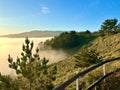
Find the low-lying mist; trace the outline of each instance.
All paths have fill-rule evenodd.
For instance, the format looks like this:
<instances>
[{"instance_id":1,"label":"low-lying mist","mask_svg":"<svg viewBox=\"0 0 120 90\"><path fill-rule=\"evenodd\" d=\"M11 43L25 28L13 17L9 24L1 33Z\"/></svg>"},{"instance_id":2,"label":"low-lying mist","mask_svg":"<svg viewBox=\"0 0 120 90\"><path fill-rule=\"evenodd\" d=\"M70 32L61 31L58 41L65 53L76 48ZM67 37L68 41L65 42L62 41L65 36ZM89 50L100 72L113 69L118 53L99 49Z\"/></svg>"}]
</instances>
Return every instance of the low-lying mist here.
<instances>
[{"instance_id":1,"label":"low-lying mist","mask_svg":"<svg viewBox=\"0 0 120 90\"><path fill-rule=\"evenodd\" d=\"M40 50L40 56L41 58L46 57L44 58L49 59L49 64L57 62L63 60L69 56L70 55L66 53L66 52L61 49L62 50L57 50L49 49L47 50Z\"/></svg>"}]
</instances>

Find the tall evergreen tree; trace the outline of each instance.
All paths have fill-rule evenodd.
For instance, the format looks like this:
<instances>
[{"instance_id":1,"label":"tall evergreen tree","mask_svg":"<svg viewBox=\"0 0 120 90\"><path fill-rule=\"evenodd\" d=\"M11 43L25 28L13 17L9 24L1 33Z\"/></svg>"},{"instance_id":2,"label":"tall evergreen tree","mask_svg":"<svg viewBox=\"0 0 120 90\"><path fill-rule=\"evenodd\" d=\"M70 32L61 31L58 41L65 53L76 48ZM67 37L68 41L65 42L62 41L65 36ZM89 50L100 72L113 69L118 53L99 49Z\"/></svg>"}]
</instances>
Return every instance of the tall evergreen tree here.
<instances>
[{"instance_id":1,"label":"tall evergreen tree","mask_svg":"<svg viewBox=\"0 0 120 90\"><path fill-rule=\"evenodd\" d=\"M14 62L10 55L9 55L8 59L9 65L9 67L15 70L17 74L21 74L24 77L28 79L30 84L29 85L29 90L51 90L53 87L52 80L55 80L55 78L54 74L56 74L56 67L52 68L54 69L50 71L48 71L48 65L47 67L48 60L46 58L40 59L39 54L39 50L37 47L36 52L35 54L32 54L33 44L34 46L33 42L30 42L28 38L26 38L25 43L22 48L23 52L21 53L21 57L19 58L18 56L16 61Z\"/></svg>"},{"instance_id":2,"label":"tall evergreen tree","mask_svg":"<svg viewBox=\"0 0 120 90\"><path fill-rule=\"evenodd\" d=\"M116 19L108 19L106 20L102 23L101 28L99 32L102 34L108 33L108 34L114 31L115 29L116 31L117 25L118 20Z\"/></svg>"}]
</instances>

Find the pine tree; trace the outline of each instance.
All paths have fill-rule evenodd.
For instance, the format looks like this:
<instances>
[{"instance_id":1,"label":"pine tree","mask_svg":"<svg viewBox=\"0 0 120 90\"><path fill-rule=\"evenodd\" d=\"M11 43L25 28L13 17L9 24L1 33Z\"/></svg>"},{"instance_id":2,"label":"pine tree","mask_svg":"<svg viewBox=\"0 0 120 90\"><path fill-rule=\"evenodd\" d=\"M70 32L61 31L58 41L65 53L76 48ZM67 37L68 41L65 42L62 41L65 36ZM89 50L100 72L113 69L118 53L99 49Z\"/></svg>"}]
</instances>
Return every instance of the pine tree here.
<instances>
[{"instance_id":1,"label":"pine tree","mask_svg":"<svg viewBox=\"0 0 120 90\"><path fill-rule=\"evenodd\" d=\"M102 23L101 28L99 32L102 36L103 35L108 34L108 35L114 32L114 30L115 32L117 28L117 24L118 20L116 19L107 19Z\"/></svg>"},{"instance_id":2,"label":"pine tree","mask_svg":"<svg viewBox=\"0 0 120 90\"><path fill-rule=\"evenodd\" d=\"M13 79L8 75L2 75L0 72L0 90L19 90L18 85L18 84L15 79Z\"/></svg>"},{"instance_id":3,"label":"pine tree","mask_svg":"<svg viewBox=\"0 0 120 90\"><path fill-rule=\"evenodd\" d=\"M51 72L52 72L51 74L48 70L48 65L47 65L49 61L50 60L45 59L47 58L40 59L39 54L39 50L37 47L36 52L35 54L32 54L32 51L34 43L29 41L28 37L27 39L26 37L25 44L23 44L22 48L23 52L21 54L21 58L17 57L17 58L16 62L14 62L12 57L9 55L8 59L9 65L9 67L15 70L16 72L16 74L20 74L24 77L29 80L29 90L51 90L53 87L52 80L55 80L55 78L54 74L56 74L56 68L55 66Z\"/></svg>"}]
</instances>

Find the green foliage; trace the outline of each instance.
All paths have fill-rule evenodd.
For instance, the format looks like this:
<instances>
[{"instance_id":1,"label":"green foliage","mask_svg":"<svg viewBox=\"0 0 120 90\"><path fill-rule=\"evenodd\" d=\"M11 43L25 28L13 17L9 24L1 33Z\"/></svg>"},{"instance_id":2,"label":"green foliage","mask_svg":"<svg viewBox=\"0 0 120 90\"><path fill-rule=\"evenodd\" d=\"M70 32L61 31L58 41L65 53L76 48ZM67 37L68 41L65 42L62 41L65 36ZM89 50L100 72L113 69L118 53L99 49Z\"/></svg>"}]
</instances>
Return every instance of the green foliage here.
<instances>
[{"instance_id":1,"label":"green foliage","mask_svg":"<svg viewBox=\"0 0 120 90\"><path fill-rule=\"evenodd\" d=\"M86 32L78 32L74 31L66 32L61 33L59 36L55 37L51 40L46 40L44 44L45 46L45 48L51 47L55 49L65 49L63 50L71 49L76 47L81 46L85 44L87 44L91 41L95 39L97 37L95 35L91 35L93 34L88 30L84 31Z\"/></svg>"},{"instance_id":2,"label":"green foliage","mask_svg":"<svg viewBox=\"0 0 120 90\"><path fill-rule=\"evenodd\" d=\"M95 51L97 50L92 49L90 50L86 48L88 47L86 47L82 49L78 54L74 56L76 59L76 66L83 67L87 67L93 64L95 64L101 61L101 57L99 57L99 53L97 52Z\"/></svg>"},{"instance_id":3,"label":"green foliage","mask_svg":"<svg viewBox=\"0 0 120 90\"><path fill-rule=\"evenodd\" d=\"M15 70L16 72L16 74L20 74L24 77L29 80L30 85L29 86L30 90L50 90L54 87L52 83L53 80L55 80L55 76L54 76L56 73L56 69L58 68L54 67L51 71L48 71L48 66L47 64L49 60L45 59L47 58L40 59L39 54L39 50L37 47L36 52L35 54L32 54L33 44L33 42L30 42L28 38L26 38L25 43L22 48L23 52L21 53L21 57L19 58L18 56L16 62L13 61L13 58L11 58L10 54L8 58L9 66L9 67Z\"/></svg>"},{"instance_id":4,"label":"green foliage","mask_svg":"<svg viewBox=\"0 0 120 90\"><path fill-rule=\"evenodd\" d=\"M0 90L19 90L18 85L18 84L15 79L14 81L10 76L4 75L3 76L0 72Z\"/></svg>"},{"instance_id":5,"label":"green foliage","mask_svg":"<svg viewBox=\"0 0 120 90\"><path fill-rule=\"evenodd\" d=\"M50 41L47 40L45 43L45 45L49 45L53 48L57 48L55 49L60 48L64 48L62 49L71 48L79 45L79 41L77 33L74 31L70 31L72 32L65 32L61 33L58 37L56 37Z\"/></svg>"},{"instance_id":6,"label":"green foliage","mask_svg":"<svg viewBox=\"0 0 120 90\"><path fill-rule=\"evenodd\" d=\"M114 33L114 30L115 32L117 28L117 24L118 20L116 19L108 19L106 20L102 23L101 28L99 32L103 37L105 34L110 34Z\"/></svg>"},{"instance_id":7,"label":"green foliage","mask_svg":"<svg viewBox=\"0 0 120 90\"><path fill-rule=\"evenodd\" d=\"M114 30L113 33L115 34L120 33L120 27L116 27L118 28Z\"/></svg>"}]
</instances>

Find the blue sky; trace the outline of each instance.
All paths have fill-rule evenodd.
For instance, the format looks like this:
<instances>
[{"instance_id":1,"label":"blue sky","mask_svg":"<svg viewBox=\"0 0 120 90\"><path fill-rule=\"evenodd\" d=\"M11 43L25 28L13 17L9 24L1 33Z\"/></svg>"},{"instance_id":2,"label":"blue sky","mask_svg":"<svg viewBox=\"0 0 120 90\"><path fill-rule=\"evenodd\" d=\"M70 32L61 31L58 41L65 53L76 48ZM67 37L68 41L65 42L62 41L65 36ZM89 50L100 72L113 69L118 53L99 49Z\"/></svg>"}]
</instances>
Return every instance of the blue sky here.
<instances>
[{"instance_id":1,"label":"blue sky","mask_svg":"<svg viewBox=\"0 0 120 90\"><path fill-rule=\"evenodd\" d=\"M6 34L10 33L23 32L35 30L65 30L67 31L72 30L83 31L87 30L87 29L91 31L95 31L99 30L100 26L104 20L108 19L117 18L119 22L120 16L120 9L119 11L120 5L120 1L118 0L0 0L0 29L1 33L0 34Z\"/></svg>"}]
</instances>

